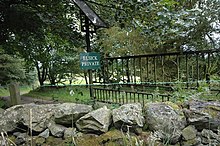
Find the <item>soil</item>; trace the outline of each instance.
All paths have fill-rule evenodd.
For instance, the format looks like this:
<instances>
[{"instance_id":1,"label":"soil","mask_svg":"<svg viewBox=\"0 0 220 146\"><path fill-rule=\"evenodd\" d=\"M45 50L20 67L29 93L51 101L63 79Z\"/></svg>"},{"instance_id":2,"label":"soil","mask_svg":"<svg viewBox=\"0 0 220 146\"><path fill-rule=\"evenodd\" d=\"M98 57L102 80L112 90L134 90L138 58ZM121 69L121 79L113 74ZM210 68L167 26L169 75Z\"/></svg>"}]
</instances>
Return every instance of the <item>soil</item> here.
<instances>
[{"instance_id":1,"label":"soil","mask_svg":"<svg viewBox=\"0 0 220 146\"><path fill-rule=\"evenodd\" d=\"M41 104L48 104L61 103L56 100L47 100L36 98L24 96L21 95L21 103L19 104L26 104L30 103ZM5 101L6 105L4 106L7 106L3 108L6 108L10 106L10 98L9 96L7 97L0 97L0 101L1 100Z\"/></svg>"}]
</instances>

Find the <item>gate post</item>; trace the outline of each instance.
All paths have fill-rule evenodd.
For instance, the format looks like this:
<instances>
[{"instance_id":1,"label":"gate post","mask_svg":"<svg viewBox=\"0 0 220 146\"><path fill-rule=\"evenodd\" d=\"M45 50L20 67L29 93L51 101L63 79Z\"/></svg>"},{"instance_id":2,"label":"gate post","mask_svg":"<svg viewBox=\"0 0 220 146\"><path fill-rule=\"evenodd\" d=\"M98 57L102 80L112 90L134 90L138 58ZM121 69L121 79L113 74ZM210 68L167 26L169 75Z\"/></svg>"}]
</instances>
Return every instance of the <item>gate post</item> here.
<instances>
[{"instance_id":1,"label":"gate post","mask_svg":"<svg viewBox=\"0 0 220 146\"><path fill-rule=\"evenodd\" d=\"M21 102L20 91L19 87L19 83L15 82L12 82L9 86L10 98L10 102L11 106L20 104Z\"/></svg>"}]
</instances>

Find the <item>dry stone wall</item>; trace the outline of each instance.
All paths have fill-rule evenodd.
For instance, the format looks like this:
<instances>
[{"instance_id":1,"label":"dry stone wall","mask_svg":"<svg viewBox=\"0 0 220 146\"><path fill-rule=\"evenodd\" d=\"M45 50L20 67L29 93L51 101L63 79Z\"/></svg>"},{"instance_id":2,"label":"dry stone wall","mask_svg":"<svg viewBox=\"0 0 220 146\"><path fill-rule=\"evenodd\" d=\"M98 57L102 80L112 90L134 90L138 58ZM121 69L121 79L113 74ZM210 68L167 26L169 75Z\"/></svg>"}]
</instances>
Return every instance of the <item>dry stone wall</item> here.
<instances>
[{"instance_id":1,"label":"dry stone wall","mask_svg":"<svg viewBox=\"0 0 220 146\"><path fill-rule=\"evenodd\" d=\"M9 141L13 141L18 145L33 143L36 145L48 145L49 142L60 140L56 145L66 145L62 142L70 138L70 142L76 145L96 145L105 146L113 144L114 145L126 145L126 143L130 143L130 145L169 145L198 146L209 145L220 146L220 103L212 101L208 102L196 100L191 100L179 106L173 103L168 102L162 103L149 103L142 107L140 103L126 104L112 110L104 106L95 110L89 105L70 103L40 105L32 104L16 105L0 112L0 133L1 131L0 142L1 146L7 145L7 138L14 137Z\"/></svg>"}]
</instances>

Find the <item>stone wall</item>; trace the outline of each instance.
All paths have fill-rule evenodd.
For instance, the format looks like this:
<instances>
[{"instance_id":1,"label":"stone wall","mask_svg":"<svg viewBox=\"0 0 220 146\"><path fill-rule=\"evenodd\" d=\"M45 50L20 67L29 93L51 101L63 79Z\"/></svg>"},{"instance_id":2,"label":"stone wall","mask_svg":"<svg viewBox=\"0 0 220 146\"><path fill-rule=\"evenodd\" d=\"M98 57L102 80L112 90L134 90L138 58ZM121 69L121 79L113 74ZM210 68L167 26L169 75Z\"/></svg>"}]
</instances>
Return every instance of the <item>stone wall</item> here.
<instances>
[{"instance_id":1,"label":"stone wall","mask_svg":"<svg viewBox=\"0 0 220 146\"><path fill-rule=\"evenodd\" d=\"M210 102L191 100L179 106L171 102L159 103L149 103L142 107L140 103L126 104L114 109L109 109L105 106L94 110L90 105L77 104L73 103L53 104L38 105L32 104L17 105L4 110L0 110L0 130L1 134L0 139L0 145L6 145L12 141L18 145L26 144L27 145L31 143L34 145L65 145L72 144L85 146L98 145L104 146L117 145L166 145L201 146L205 145L220 146L220 102Z\"/></svg>"}]
</instances>

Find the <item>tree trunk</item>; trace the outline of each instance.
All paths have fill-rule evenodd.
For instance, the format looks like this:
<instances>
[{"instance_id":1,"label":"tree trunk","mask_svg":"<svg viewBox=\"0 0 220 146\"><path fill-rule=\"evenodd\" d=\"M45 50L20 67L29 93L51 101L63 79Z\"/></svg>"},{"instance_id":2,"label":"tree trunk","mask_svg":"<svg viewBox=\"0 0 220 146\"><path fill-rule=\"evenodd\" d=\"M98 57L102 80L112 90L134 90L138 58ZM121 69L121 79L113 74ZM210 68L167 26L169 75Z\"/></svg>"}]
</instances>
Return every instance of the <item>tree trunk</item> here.
<instances>
[{"instance_id":1,"label":"tree trunk","mask_svg":"<svg viewBox=\"0 0 220 146\"><path fill-rule=\"evenodd\" d=\"M84 76L86 83L86 87L88 87L88 82L87 77L87 73L88 72L84 71Z\"/></svg>"},{"instance_id":2,"label":"tree trunk","mask_svg":"<svg viewBox=\"0 0 220 146\"><path fill-rule=\"evenodd\" d=\"M46 80L47 73L47 69L45 67L41 67L43 68L42 71L42 73L40 68L37 62L36 64L37 72L38 76L38 80L40 84L40 86L43 86L44 85L44 81Z\"/></svg>"}]
</instances>

